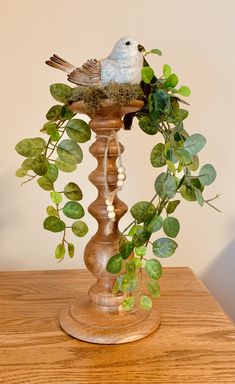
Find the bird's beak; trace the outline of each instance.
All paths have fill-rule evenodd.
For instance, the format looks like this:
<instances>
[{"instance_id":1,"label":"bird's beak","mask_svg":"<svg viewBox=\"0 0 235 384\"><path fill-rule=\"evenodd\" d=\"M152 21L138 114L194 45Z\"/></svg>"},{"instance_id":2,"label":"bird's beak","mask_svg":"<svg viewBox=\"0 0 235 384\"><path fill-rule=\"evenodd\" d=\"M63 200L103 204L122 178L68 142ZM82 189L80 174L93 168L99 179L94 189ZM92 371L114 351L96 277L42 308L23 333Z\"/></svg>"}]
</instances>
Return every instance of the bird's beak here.
<instances>
[{"instance_id":1,"label":"bird's beak","mask_svg":"<svg viewBox=\"0 0 235 384\"><path fill-rule=\"evenodd\" d=\"M145 51L145 48L140 44L139 43L137 47L139 52Z\"/></svg>"}]
</instances>

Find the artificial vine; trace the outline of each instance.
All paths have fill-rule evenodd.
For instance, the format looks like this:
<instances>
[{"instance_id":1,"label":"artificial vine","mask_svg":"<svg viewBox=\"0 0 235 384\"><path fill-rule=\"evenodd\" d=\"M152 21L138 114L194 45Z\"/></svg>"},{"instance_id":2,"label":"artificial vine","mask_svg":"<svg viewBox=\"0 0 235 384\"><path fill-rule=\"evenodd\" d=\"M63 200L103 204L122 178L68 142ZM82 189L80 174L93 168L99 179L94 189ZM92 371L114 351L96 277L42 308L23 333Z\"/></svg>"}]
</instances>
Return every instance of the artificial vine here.
<instances>
[{"instance_id":1,"label":"artificial vine","mask_svg":"<svg viewBox=\"0 0 235 384\"><path fill-rule=\"evenodd\" d=\"M69 257L74 257L74 245L66 240L67 232L71 230L76 236L81 237L87 235L88 227L82 219L85 213L80 201L83 195L79 186L72 181L65 185L63 191L57 191L55 185L59 172L74 172L84 156L80 145L91 139L90 127L85 121L75 118L75 114L68 108L72 101L84 100L91 113L98 109L100 101L108 98L121 105L127 104L131 99L138 98L145 101L145 107L131 116L136 118L142 131L149 135L157 135L161 137L154 146L150 155L151 165L156 168L166 167L156 178L154 186L155 190L153 198L149 201L141 201L134 204L130 210L133 220L124 230L120 237L117 254L112 256L107 265L108 272L118 275L113 289L114 293L123 292L127 295L122 305L124 310L131 310L138 301L142 309L151 310L152 302L150 296L140 294L143 270L148 274L147 289L153 298L160 296L160 287L158 282L162 273L162 267L159 259L169 257L174 254L178 246L175 240L180 230L180 224L177 218L173 215L182 198L190 202L197 201L200 206L207 204L218 210L211 202L217 197L208 200L203 197L204 188L212 183L217 175L212 164L205 164L200 169L198 154L206 144L206 138L198 133L189 135L184 128L184 121L188 115L188 111L180 106L180 104L188 105L180 96L190 96L190 89L186 86L178 87L178 78L169 65L165 64L161 76L157 77L145 58L142 72L142 81L140 86L126 84L120 85L112 83L104 87L80 87L72 88L65 84L53 84L50 88L51 95L61 104L54 105L46 115L47 121L40 130L48 139L38 137L22 139L16 146L16 151L26 158L16 172L17 176L27 178L22 184L37 178L37 183L43 189L50 192L51 204L46 208L47 216L43 223L44 229L54 232L62 232L61 242L56 246L55 255L58 261L62 261L67 250ZM161 229L164 234L152 241L152 236ZM152 248L153 258L147 259L147 246ZM143 55L151 53L160 55L161 51L153 49ZM65 222L65 218L73 219L72 224Z\"/></svg>"}]
</instances>

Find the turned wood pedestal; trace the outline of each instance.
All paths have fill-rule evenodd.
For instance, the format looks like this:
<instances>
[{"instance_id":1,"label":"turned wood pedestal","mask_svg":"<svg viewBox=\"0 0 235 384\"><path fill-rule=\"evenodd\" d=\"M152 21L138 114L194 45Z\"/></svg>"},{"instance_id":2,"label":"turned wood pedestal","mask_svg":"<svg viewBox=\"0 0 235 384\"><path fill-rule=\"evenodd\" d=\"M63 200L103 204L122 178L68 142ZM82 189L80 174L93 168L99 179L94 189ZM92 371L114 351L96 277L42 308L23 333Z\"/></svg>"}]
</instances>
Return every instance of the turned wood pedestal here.
<instances>
[{"instance_id":1,"label":"turned wood pedestal","mask_svg":"<svg viewBox=\"0 0 235 384\"><path fill-rule=\"evenodd\" d=\"M96 283L90 288L87 296L78 298L67 306L61 313L60 318L61 327L70 335L84 341L103 344L113 344L124 343L139 339L146 336L152 332L159 326L160 320L159 314L155 304L150 312L137 308L130 312L126 312L120 309L121 304L125 298L123 292L117 295L113 294L112 290L116 277L105 270L109 258L118 252L118 242L120 234L117 224L129 207L116 196L113 203L115 208L116 218L111 234L105 234L105 228L109 222L105 202L105 189L104 156L108 138L113 132L117 132L121 129L123 124L121 118L127 113L137 111L143 107L143 102L135 99L126 106L118 106L107 100L101 104L100 108L91 119L89 125L96 134L96 141L90 146L90 152L97 160L98 164L96 169L89 176L89 180L98 188L98 196L88 209L91 214L98 221L98 229L96 233L88 242L85 249L84 258L87 268L97 279ZM117 168L116 163L118 152L116 141L112 140L109 145L107 160L107 180L110 192L117 187ZM88 114L84 102L74 102L70 108L75 112ZM122 153L125 148L121 145Z\"/></svg>"}]
</instances>

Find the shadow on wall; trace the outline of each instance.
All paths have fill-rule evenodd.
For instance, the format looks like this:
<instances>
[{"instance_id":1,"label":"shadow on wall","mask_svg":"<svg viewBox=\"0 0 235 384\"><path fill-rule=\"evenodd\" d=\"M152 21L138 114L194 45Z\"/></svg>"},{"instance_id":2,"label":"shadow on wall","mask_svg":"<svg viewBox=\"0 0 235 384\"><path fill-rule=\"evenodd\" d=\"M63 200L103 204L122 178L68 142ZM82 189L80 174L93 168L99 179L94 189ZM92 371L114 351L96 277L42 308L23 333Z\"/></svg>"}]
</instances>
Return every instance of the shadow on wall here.
<instances>
[{"instance_id":1,"label":"shadow on wall","mask_svg":"<svg viewBox=\"0 0 235 384\"><path fill-rule=\"evenodd\" d=\"M201 276L201 279L207 287L234 321L235 321L235 239L230 244L218 257L206 270Z\"/></svg>"}]
</instances>

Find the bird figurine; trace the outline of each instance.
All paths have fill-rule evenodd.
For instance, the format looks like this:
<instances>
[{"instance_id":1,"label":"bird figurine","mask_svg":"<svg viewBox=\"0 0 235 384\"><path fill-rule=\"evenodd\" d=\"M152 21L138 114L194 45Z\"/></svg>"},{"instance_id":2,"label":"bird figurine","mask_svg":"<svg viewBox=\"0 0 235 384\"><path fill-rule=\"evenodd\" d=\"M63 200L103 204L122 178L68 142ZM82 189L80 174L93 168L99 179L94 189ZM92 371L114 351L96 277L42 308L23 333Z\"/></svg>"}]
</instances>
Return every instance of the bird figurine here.
<instances>
[{"instance_id":1,"label":"bird figurine","mask_svg":"<svg viewBox=\"0 0 235 384\"><path fill-rule=\"evenodd\" d=\"M139 84L141 80L141 70L143 66L143 54L141 53L144 49L142 45L138 44L137 40L132 37L124 37L118 40L110 54L105 58L100 60L94 59L90 59L80 67L77 68L65 60L54 54L46 63L47 65L64 71L68 73L68 80L76 85L87 86L104 86L111 82L115 82L119 84L127 83L134 84Z\"/></svg>"}]
</instances>

